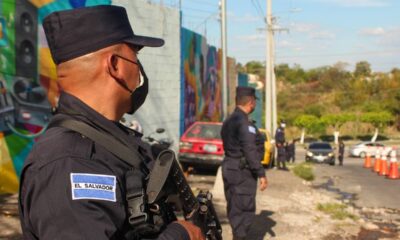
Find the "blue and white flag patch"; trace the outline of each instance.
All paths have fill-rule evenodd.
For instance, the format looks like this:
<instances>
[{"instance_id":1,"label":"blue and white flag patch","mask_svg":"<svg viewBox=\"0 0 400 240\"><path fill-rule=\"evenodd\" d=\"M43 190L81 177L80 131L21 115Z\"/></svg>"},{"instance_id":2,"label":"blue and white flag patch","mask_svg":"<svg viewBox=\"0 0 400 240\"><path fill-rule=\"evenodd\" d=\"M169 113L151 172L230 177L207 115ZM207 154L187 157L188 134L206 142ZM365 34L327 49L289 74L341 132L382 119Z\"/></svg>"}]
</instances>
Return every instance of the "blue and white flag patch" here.
<instances>
[{"instance_id":1,"label":"blue and white flag patch","mask_svg":"<svg viewBox=\"0 0 400 240\"><path fill-rule=\"evenodd\" d=\"M71 173L71 182L72 198L73 200L86 199L92 199L108 201L116 202L116 177L111 175L103 175L83 173Z\"/></svg>"},{"instance_id":2,"label":"blue and white flag patch","mask_svg":"<svg viewBox=\"0 0 400 240\"><path fill-rule=\"evenodd\" d=\"M251 126L248 126L248 129L250 133L256 134L256 131L255 127Z\"/></svg>"}]
</instances>

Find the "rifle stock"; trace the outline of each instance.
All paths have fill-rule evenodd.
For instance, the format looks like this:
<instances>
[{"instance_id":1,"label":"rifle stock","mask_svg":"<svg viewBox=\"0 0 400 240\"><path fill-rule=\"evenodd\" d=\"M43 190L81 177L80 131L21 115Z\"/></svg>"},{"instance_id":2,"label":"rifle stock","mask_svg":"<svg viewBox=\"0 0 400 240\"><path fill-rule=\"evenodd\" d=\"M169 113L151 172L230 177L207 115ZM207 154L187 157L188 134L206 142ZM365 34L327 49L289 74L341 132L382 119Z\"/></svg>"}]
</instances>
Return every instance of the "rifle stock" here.
<instances>
[{"instance_id":1,"label":"rifle stock","mask_svg":"<svg viewBox=\"0 0 400 240\"><path fill-rule=\"evenodd\" d=\"M222 240L222 229L217 215L212 202L212 194L207 191L200 191L197 198L193 193L182 172L176 159L174 151L166 150L161 152L155 163L148 182L146 191L148 199L149 206L157 206L166 202L174 204L175 206L174 210L177 211L181 210L185 219L191 222L199 227L208 240ZM176 196L178 201L174 200L174 196Z\"/></svg>"}]
</instances>

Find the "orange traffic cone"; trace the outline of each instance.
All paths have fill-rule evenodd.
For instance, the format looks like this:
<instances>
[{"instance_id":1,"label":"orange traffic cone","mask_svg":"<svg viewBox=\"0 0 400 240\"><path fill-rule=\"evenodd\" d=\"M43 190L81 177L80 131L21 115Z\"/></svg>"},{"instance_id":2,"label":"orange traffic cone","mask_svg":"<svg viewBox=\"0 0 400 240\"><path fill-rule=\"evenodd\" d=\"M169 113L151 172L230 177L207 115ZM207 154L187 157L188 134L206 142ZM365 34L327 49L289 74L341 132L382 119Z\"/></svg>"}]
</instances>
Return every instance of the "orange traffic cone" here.
<instances>
[{"instance_id":1,"label":"orange traffic cone","mask_svg":"<svg viewBox=\"0 0 400 240\"><path fill-rule=\"evenodd\" d=\"M387 153L386 149L383 149L382 155L380 163L380 170L378 174L381 176L385 176L388 175L388 171L387 158Z\"/></svg>"},{"instance_id":2,"label":"orange traffic cone","mask_svg":"<svg viewBox=\"0 0 400 240\"><path fill-rule=\"evenodd\" d=\"M398 179L400 178L398 169L398 165L396 157L396 150L394 147L393 150L391 152L390 166L389 173L387 177L387 178L392 179Z\"/></svg>"},{"instance_id":3,"label":"orange traffic cone","mask_svg":"<svg viewBox=\"0 0 400 240\"><path fill-rule=\"evenodd\" d=\"M368 148L365 159L364 164L364 168L370 168L372 167L371 162L371 157L369 151L369 146Z\"/></svg>"},{"instance_id":4,"label":"orange traffic cone","mask_svg":"<svg viewBox=\"0 0 400 240\"><path fill-rule=\"evenodd\" d=\"M380 171L380 164L381 166L380 161L381 161L380 158L380 149L378 148L375 155L375 161L373 171L377 173L381 172Z\"/></svg>"}]
</instances>

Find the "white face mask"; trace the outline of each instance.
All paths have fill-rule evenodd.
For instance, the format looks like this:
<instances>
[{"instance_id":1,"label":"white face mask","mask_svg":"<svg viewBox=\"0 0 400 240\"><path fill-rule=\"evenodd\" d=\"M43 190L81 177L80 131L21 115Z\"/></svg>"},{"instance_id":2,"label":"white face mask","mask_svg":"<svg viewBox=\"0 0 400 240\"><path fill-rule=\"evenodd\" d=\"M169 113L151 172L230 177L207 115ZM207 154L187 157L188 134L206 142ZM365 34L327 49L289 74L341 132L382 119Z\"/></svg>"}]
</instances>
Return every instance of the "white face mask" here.
<instances>
[{"instance_id":1,"label":"white face mask","mask_svg":"<svg viewBox=\"0 0 400 240\"><path fill-rule=\"evenodd\" d=\"M140 87L143 86L144 82L144 78L142 72L138 72L140 73L140 80L139 84L135 89L135 90Z\"/></svg>"},{"instance_id":2,"label":"white face mask","mask_svg":"<svg viewBox=\"0 0 400 240\"><path fill-rule=\"evenodd\" d=\"M287 127L286 126L286 124L282 123L280 126L283 128Z\"/></svg>"}]
</instances>

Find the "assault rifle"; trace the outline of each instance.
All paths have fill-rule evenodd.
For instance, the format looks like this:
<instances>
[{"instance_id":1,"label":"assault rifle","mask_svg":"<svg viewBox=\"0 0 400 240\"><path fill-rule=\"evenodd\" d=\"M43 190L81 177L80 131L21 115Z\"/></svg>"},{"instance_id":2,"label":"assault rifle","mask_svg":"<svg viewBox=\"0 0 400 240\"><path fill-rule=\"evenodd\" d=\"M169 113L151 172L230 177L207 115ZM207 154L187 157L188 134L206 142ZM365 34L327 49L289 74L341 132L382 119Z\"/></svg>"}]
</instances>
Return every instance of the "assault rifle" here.
<instances>
[{"instance_id":1,"label":"assault rifle","mask_svg":"<svg viewBox=\"0 0 400 240\"><path fill-rule=\"evenodd\" d=\"M147 201L149 208L153 213L165 216L168 222L164 222L165 225L174 220L171 216L171 211L177 211L181 210L185 220L190 221L201 229L207 240L222 240L222 229L217 215L212 202L212 194L207 191L202 191L195 197L183 174L177 162L174 152L170 150L166 150L161 152L156 161L150 176L146 189ZM168 208L163 208L166 204L174 207ZM170 211L167 213L164 211Z\"/></svg>"}]
</instances>

